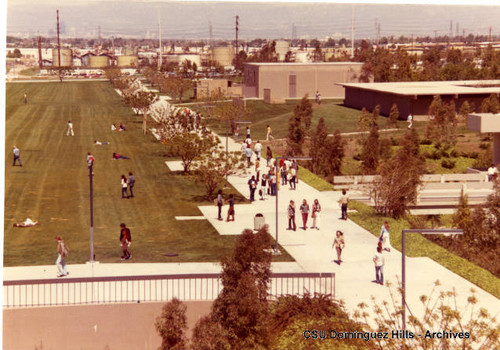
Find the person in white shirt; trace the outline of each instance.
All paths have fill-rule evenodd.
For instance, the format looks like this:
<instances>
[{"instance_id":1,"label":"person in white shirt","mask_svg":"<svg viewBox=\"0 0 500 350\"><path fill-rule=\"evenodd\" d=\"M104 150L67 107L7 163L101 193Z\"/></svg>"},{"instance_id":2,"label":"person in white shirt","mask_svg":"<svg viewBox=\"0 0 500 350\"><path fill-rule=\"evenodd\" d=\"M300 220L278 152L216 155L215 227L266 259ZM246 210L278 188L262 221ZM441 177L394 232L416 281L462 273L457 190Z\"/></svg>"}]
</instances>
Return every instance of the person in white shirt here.
<instances>
[{"instance_id":1,"label":"person in white shirt","mask_svg":"<svg viewBox=\"0 0 500 350\"><path fill-rule=\"evenodd\" d=\"M389 252L390 252L391 249L389 229L389 225L387 221L384 221L384 223L381 228L381 233L379 237L379 243L381 243L381 247L385 250Z\"/></svg>"},{"instance_id":2,"label":"person in white shirt","mask_svg":"<svg viewBox=\"0 0 500 350\"><path fill-rule=\"evenodd\" d=\"M385 264L385 259L382 253L382 248L380 244L377 247L377 251L373 257L373 261L375 266L376 280L375 282L382 285L384 284L383 268Z\"/></svg>"},{"instance_id":3,"label":"person in white shirt","mask_svg":"<svg viewBox=\"0 0 500 350\"><path fill-rule=\"evenodd\" d=\"M488 169L488 181L491 182L493 181L497 178L499 170L498 172L498 170L494 164L492 164Z\"/></svg>"},{"instance_id":4,"label":"person in white shirt","mask_svg":"<svg viewBox=\"0 0 500 350\"><path fill-rule=\"evenodd\" d=\"M260 142L260 140L257 140L257 142L254 146L254 151L256 155L258 160L260 160L261 155L262 145Z\"/></svg>"},{"instance_id":5,"label":"person in white shirt","mask_svg":"<svg viewBox=\"0 0 500 350\"><path fill-rule=\"evenodd\" d=\"M411 113L408 115L407 122L409 123L408 128L409 129L413 128L412 127L413 117Z\"/></svg>"},{"instance_id":6,"label":"person in white shirt","mask_svg":"<svg viewBox=\"0 0 500 350\"><path fill-rule=\"evenodd\" d=\"M68 126L66 134L66 136L69 136L71 133L71 136L74 136L73 125L71 121L69 119L68 124Z\"/></svg>"}]
</instances>

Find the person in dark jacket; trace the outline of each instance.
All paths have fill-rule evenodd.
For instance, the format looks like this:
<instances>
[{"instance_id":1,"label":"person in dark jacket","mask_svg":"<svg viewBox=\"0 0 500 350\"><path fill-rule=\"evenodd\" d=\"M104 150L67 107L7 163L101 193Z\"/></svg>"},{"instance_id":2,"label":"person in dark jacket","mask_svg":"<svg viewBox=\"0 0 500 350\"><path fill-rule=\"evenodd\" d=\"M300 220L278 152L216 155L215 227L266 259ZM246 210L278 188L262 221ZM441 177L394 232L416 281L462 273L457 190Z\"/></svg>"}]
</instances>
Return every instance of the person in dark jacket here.
<instances>
[{"instance_id":1,"label":"person in dark jacket","mask_svg":"<svg viewBox=\"0 0 500 350\"><path fill-rule=\"evenodd\" d=\"M125 223L121 223L120 225L121 229L120 234L120 240L122 247L123 254L121 258L122 260L126 260L130 259L131 255L129 251L128 252L128 248L131 244L131 234L129 228L127 228Z\"/></svg>"},{"instance_id":2,"label":"person in dark jacket","mask_svg":"<svg viewBox=\"0 0 500 350\"><path fill-rule=\"evenodd\" d=\"M133 188L135 184L135 178L132 172L129 172L128 182L128 186L130 194L130 196L128 197L132 198L134 197L133 190Z\"/></svg>"}]
</instances>

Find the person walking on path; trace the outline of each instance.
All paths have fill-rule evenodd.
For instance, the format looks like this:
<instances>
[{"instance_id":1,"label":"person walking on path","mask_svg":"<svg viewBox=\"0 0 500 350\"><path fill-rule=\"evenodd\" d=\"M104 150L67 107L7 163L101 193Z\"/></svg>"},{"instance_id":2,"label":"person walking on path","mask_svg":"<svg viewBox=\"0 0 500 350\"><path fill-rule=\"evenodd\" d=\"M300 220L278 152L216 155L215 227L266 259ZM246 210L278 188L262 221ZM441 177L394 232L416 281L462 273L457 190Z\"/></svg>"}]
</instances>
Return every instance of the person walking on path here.
<instances>
[{"instance_id":1,"label":"person walking on path","mask_svg":"<svg viewBox=\"0 0 500 350\"><path fill-rule=\"evenodd\" d=\"M284 158L281 158L279 164L279 168L281 176L281 185L287 185L287 170Z\"/></svg>"},{"instance_id":2,"label":"person walking on path","mask_svg":"<svg viewBox=\"0 0 500 350\"><path fill-rule=\"evenodd\" d=\"M70 273L66 271L65 259L68 254L68 250L63 240L60 236L56 236L55 239L57 241L58 257L56 261L56 265L58 270L58 274L57 277L61 277L66 276Z\"/></svg>"},{"instance_id":3,"label":"person walking on path","mask_svg":"<svg viewBox=\"0 0 500 350\"><path fill-rule=\"evenodd\" d=\"M223 220L222 215L221 217L221 212L224 200L222 194L222 190L219 190L216 198L215 203L218 207L218 220L221 221Z\"/></svg>"},{"instance_id":4,"label":"person walking on path","mask_svg":"<svg viewBox=\"0 0 500 350\"><path fill-rule=\"evenodd\" d=\"M381 233L379 237L379 242L381 245L382 249L387 251L390 252L391 250L389 227L388 221L384 221L384 223L381 228Z\"/></svg>"},{"instance_id":5,"label":"person walking on path","mask_svg":"<svg viewBox=\"0 0 500 350\"><path fill-rule=\"evenodd\" d=\"M257 182L258 183L260 179L260 161L258 158L255 163L256 180Z\"/></svg>"},{"instance_id":6,"label":"person walking on path","mask_svg":"<svg viewBox=\"0 0 500 350\"><path fill-rule=\"evenodd\" d=\"M277 177L275 173L276 172L271 172L270 179L270 183L269 181L271 188L271 196L276 196L277 194Z\"/></svg>"},{"instance_id":7,"label":"person walking on path","mask_svg":"<svg viewBox=\"0 0 500 350\"><path fill-rule=\"evenodd\" d=\"M378 244L376 253L375 254L373 258L373 260L375 267L376 278L375 282L382 285L384 284L384 281L383 268L385 264L385 259L382 253L382 248L380 244Z\"/></svg>"},{"instance_id":8,"label":"person walking on path","mask_svg":"<svg viewBox=\"0 0 500 350\"><path fill-rule=\"evenodd\" d=\"M407 118L407 122L409 123L408 128L409 129L411 129L413 124L413 117L411 113L410 113Z\"/></svg>"},{"instance_id":9,"label":"person walking on path","mask_svg":"<svg viewBox=\"0 0 500 350\"><path fill-rule=\"evenodd\" d=\"M130 259L131 255L128 249L131 244L131 233L129 229L130 228L127 228L125 223L121 223L120 225L121 229L120 234L120 240L122 248L122 254L121 258L122 260L126 260Z\"/></svg>"},{"instance_id":10,"label":"person walking on path","mask_svg":"<svg viewBox=\"0 0 500 350\"><path fill-rule=\"evenodd\" d=\"M74 136L73 125L70 119L68 122L68 127L67 129L66 136L70 136L68 135Z\"/></svg>"},{"instance_id":11,"label":"person walking on path","mask_svg":"<svg viewBox=\"0 0 500 350\"><path fill-rule=\"evenodd\" d=\"M250 144L247 144L246 148L245 149L245 153L247 160L247 168L250 168L251 163L251 159L253 152L251 148Z\"/></svg>"},{"instance_id":12,"label":"person walking on path","mask_svg":"<svg viewBox=\"0 0 500 350\"><path fill-rule=\"evenodd\" d=\"M16 161L18 161L20 166L22 167L22 163L20 157L20 151L14 144L13 149L13 166L16 166Z\"/></svg>"},{"instance_id":13,"label":"person walking on path","mask_svg":"<svg viewBox=\"0 0 500 350\"><path fill-rule=\"evenodd\" d=\"M298 175L299 167L297 162L295 159L292 161L291 168L295 170L295 178L294 189L297 183L298 185L299 180Z\"/></svg>"},{"instance_id":14,"label":"person walking on path","mask_svg":"<svg viewBox=\"0 0 500 350\"><path fill-rule=\"evenodd\" d=\"M267 128L266 141L269 141L270 139L274 139L274 136L272 134L272 130L269 124L268 123Z\"/></svg>"},{"instance_id":15,"label":"person walking on path","mask_svg":"<svg viewBox=\"0 0 500 350\"><path fill-rule=\"evenodd\" d=\"M315 199L312 206L312 213L311 217L313 218L313 224L311 228L316 228L318 231L320 228L320 220L321 206L318 200L319 199Z\"/></svg>"},{"instance_id":16,"label":"person walking on path","mask_svg":"<svg viewBox=\"0 0 500 350\"><path fill-rule=\"evenodd\" d=\"M251 179L248 182L250 193L250 201L255 201L254 195L255 197L255 191L257 186L257 182L256 181L255 176L252 175Z\"/></svg>"},{"instance_id":17,"label":"person walking on path","mask_svg":"<svg viewBox=\"0 0 500 350\"><path fill-rule=\"evenodd\" d=\"M234 200L234 195L232 194L230 194L228 202L229 204L229 209L228 209L226 222L233 221L235 221L235 217ZM231 216L231 220L230 218Z\"/></svg>"},{"instance_id":18,"label":"person walking on path","mask_svg":"<svg viewBox=\"0 0 500 350\"><path fill-rule=\"evenodd\" d=\"M267 193L267 175L265 174L263 174L261 178L260 185L259 193L260 195L260 200L265 200L265 197Z\"/></svg>"},{"instance_id":19,"label":"person walking on path","mask_svg":"<svg viewBox=\"0 0 500 350\"><path fill-rule=\"evenodd\" d=\"M259 160L260 160L261 155L262 145L260 142L260 140L257 140L256 144L254 146L254 151L256 155L258 161Z\"/></svg>"},{"instance_id":20,"label":"person walking on path","mask_svg":"<svg viewBox=\"0 0 500 350\"><path fill-rule=\"evenodd\" d=\"M290 169L290 176L289 185L291 190L296 190L296 169L292 167Z\"/></svg>"},{"instance_id":21,"label":"person walking on path","mask_svg":"<svg viewBox=\"0 0 500 350\"><path fill-rule=\"evenodd\" d=\"M251 138L250 135L250 128L248 125L246 128L246 139L250 139Z\"/></svg>"},{"instance_id":22,"label":"person walking on path","mask_svg":"<svg viewBox=\"0 0 500 350\"><path fill-rule=\"evenodd\" d=\"M338 230L336 232L336 236L332 245L332 248L335 248L337 255L337 259L336 264L340 265L342 261L341 259L341 255L343 248L344 250L345 244L344 235L342 231Z\"/></svg>"},{"instance_id":23,"label":"person walking on path","mask_svg":"<svg viewBox=\"0 0 500 350\"><path fill-rule=\"evenodd\" d=\"M290 200L290 201L289 205L287 209L288 221L288 230L291 230L296 231L295 212L295 204L293 200Z\"/></svg>"},{"instance_id":24,"label":"person walking on path","mask_svg":"<svg viewBox=\"0 0 500 350\"><path fill-rule=\"evenodd\" d=\"M28 102L28 96L26 92L24 94L24 103L27 104Z\"/></svg>"},{"instance_id":25,"label":"person walking on path","mask_svg":"<svg viewBox=\"0 0 500 350\"><path fill-rule=\"evenodd\" d=\"M270 167L271 165L271 160L273 156L273 154L269 146L267 146L266 153L267 167Z\"/></svg>"},{"instance_id":26,"label":"person walking on path","mask_svg":"<svg viewBox=\"0 0 500 350\"><path fill-rule=\"evenodd\" d=\"M135 184L135 178L132 172L129 172L128 183L128 187L130 194L130 198L134 198L133 189L133 188Z\"/></svg>"},{"instance_id":27,"label":"person walking on path","mask_svg":"<svg viewBox=\"0 0 500 350\"><path fill-rule=\"evenodd\" d=\"M303 229L306 230L307 230L307 222L310 208L306 200L307 199L304 199L302 204L300 207L300 211L302 215L303 225Z\"/></svg>"},{"instance_id":28,"label":"person walking on path","mask_svg":"<svg viewBox=\"0 0 500 350\"><path fill-rule=\"evenodd\" d=\"M126 176L122 174L121 177L121 184L122 190L121 188L122 197L121 197L122 199L127 198L129 198L127 190L128 186L128 182Z\"/></svg>"},{"instance_id":29,"label":"person walking on path","mask_svg":"<svg viewBox=\"0 0 500 350\"><path fill-rule=\"evenodd\" d=\"M341 219L343 220L347 220L347 210L349 199L348 194L347 196L346 191L347 190L343 189L341 198L339 200L339 204L341 208Z\"/></svg>"}]
</instances>

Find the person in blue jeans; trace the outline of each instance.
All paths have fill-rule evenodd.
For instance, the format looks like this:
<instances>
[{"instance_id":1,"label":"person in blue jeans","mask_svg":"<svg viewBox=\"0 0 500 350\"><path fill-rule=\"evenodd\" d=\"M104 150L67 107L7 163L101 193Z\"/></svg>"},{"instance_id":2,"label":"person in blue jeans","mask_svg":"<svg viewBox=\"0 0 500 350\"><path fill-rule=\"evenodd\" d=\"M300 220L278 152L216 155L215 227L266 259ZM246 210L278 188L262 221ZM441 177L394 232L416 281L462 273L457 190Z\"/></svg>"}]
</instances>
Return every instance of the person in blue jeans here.
<instances>
[{"instance_id":1,"label":"person in blue jeans","mask_svg":"<svg viewBox=\"0 0 500 350\"><path fill-rule=\"evenodd\" d=\"M385 262L385 260L382 253L382 245L379 243L377 247L377 251L374 256L373 259L375 265L376 279L376 283L383 285L384 283L383 269Z\"/></svg>"},{"instance_id":2,"label":"person in blue jeans","mask_svg":"<svg viewBox=\"0 0 500 350\"><path fill-rule=\"evenodd\" d=\"M250 193L250 201L255 201L254 194L255 196L255 191L257 186L257 182L256 181L255 176L252 175L251 179L248 182Z\"/></svg>"},{"instance_id":3,"label":"person in blue jeans","mask_svg":"<svg viewBox=\"0 0 500 350\"><path fill-rule=\"evenodd\" d=\"M17 165L16 164L16 161L18 161L20 166L22 166L22 165L20 157L20 151L14 144L13 149L13 166Z\"/></svg>"},{"instance_id":4,"label":"person in blue jeans","mask_svg":"<svg viewBox=\"0 0 500 350\"><path fill-rule=\"evenodd\" d=\"M133 198L134 196L133 192L133 188L135 184L135 178L132 172L129 172L128 183L128 187L130 194L130 198Z\"/></svg>"}]
</instances>

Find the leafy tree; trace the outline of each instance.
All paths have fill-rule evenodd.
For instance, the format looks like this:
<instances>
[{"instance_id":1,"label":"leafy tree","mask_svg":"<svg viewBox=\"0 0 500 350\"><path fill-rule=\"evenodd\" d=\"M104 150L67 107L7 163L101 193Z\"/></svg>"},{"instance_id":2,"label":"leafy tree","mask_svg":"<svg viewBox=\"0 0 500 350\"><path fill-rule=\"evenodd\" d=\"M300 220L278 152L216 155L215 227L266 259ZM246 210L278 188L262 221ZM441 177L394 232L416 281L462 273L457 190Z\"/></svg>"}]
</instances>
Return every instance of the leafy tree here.
<instances>
[{"instance_id":1,"label":"leafy tree","mask_svg":"<svg viewBox=\"0 0 500 350\"><path fill-rule=\"evenodd\" d=\"M157 101L157 96L153 92L144 90L137 90L131 93L125 94L125 103L127 104L135 110L137 114L141 113L143 122L142 125L143 134L145 135L147 132L147 117L148 111L150 107L153 103Z\"/></svg>"},{"instance_id":2,"label":"leafy tree","mask_svg":"<svg viewBox=\"0 0 500 350\"><path fill-rule=\"evenodd\" d=\"M424 173L425 167L425 160L421 157L419 153L417 133L413 128L403 136L401 143L401 147L397 152L395 156L382 164L379 171L379 175L373 183L372 191L372 195L375 201L375 207L378 212L395 217L401 216L405 214L409 205L417 201L418 187L421 183L420 176Z\"/></svg>"},{"instance_id":3,"label":"leafy tree","mask_svg":"<svg viewBox=\"0 0 500 350\"><path fill-rule=\"evenodd\" d=\"M364 132L371 129L372 123L372 116L368 110L364 107L363 107L361 111L361 113L360 117L358 121L358 128L360 132Z\"/></svg>"},{"instance_id":4,"label":"leafy tree","mask_svg":"<svg viewBox=\"0 0 500 350\"><path fill-rule=\"evenodd\" d=\"M464 124L467 125L467 120L468 116L473 110L470 105L468 101L464 101L461 106L459 112L459 121Z\"/></svg>"},{"instance_id":5,"label":"leafy tree","mask_svg":"<svg viewBox=\"0 0 500 350\"><path fill-rule=\"evenodd\" d=\"M22 56L21 51L17 48L16 48L12 51L9 50L7 53L7 58L21 58Z\"/></svg>"},{"instance_id":6,"label":"leafy tree","mask_svg":"<svg viewBox=\"0 0 500 350\"><path fill-rule=\"evenodd\" d=\"M214 192L225 180L226 176L236 175L244 173L246 168L246 163L243 156L240 152L225 152L223 147L219 146L204 154L200 160L196 160L193 165L195 174L196 181L204 184L206 189L207 199L210 200Z\"/></svg>"},{"instance_id":7,"label":"leafy tree","mask_svg":"<svg viewBox=\"0 0 500 350\"><path fill-rule=\"evenodd\" d=\"M458 120L457 119L454 101L452 101L448 104L442 101L439 95L436 95L433 100L429 108L429 115L431 116L431 120L427 123L425 131L425 137L436 142L445 143L454 143L456 136L456 128Z\"/></svg>"},{"instance_id":8,"label":"leafy tree","mask_svg":"<svg viewBox=\"0 0 500 350\"><path fill-rule=\"evenodd\" d=\"M114 85L114 82L122 76L121 71L119 68L115 67L109 67L104 70L106 78L109 80L112 85Z\"/></svg>"},{"instance_id":9,"label":"leafy tree","mask_svg":"<svg viewBox=\"0 0 500 350\"><path fill-rule=\"evenodd\" d=\"M399 118L399 112L398 107L396 103L393 103L393 104L391 108L389 116L387 120L387 126L390 127L398 127L398 123L397 122Z\"/></svg>"},{"instance_id":10,"label":"leafy tree","mask_svg":"<svg viewBox=\"0 0 500 350\"><path fill-rule=\"evenodd\" d=\"M319 120L316 131L311 138L311 142L309 151L309 155L312 159L310 162L311 170L315 173L321 173L326 176L328 173L328 159L326 158L327 154L326 154L328 147L328 129L325 122L323 116Z\"/></svg>"},{"instance_id":11,"label":"leafy tree","mask_svg":"<svg viewBox=\"0 0 500 350\"><path fill-rule=\"evenodd\" d=\"M497 98L495 94L491 94L488 98L484 99L481 105L481 112L484 113L493 113L495 114L500 112L500 105Z\"/></svg>"},{"instance_id":12,"label":"leafy tree","mask_svg":"<svg viewBox=\"0 0 500 350\"><path fill-rule=\"evenodd\" d=\"M232 348L227 332L219 322L214 321L210 315L201 318L196 324L193 330L193 333L191 341L191 348L198 350L231 350Z\"/></svg>"},{"instance_id":13,"label":"leafy tree","mask_svg":"<svg viewBox=\"0 0 500 350\"><path fill-rule=\"evenodd\" d=\"M327 170L328 176L340 175L341 171L342 161L345 154L345 149L344 151L345 144L344 140L343 140L339 129L336 129L332 138L328 138L328 144L326 150L326 163L328 167Z\"/></svg>"},{"instance_id":14,"label":"leafy tree","mask_svg":"<svg viewBox=\"0 0 500 350\"><path fill-rule=\"evenodd\" d=\"M163 306L161 315L156 318L155 327L162 339L162 343L159 349L162 350L172 349L177 350L182 350L187 348L186 344L187 340L184 332L187 327L186 309L187 309L186 305L184 304L176 298L174 298Z\"/></svg>"},{"instance_id":15,"label":"leafy tree","mask_svg":"<svg viewBox=\"0 0 500 350\"><path fill-rule=\"evenodd\" d=\"M312 115L312 106L308 98L307 93L295 107L294 114L290 117L289 122L287 144L287 153L294 155L302 155L302 146L305 140L306 130L310 127L311 123ZM304 126L302 125L304 122Z\"/></svg>"},{"instance_id":16,"label":"leafy tree","mask_svg":"<svg viewBox=\"0 0 500 350\"><path fill-rule=\"evenodd\" d=\"M245 50L240 50L234 59L232 63L236 70L243 71L244 65L244 64L247 60L248 56Z\"/></svg>"},{"instance_id":17,"label":"leafy tree","mask_svg":"<svg viewBox=\"0 0 500 350\"><path fill-rule=\"evenodd\" d=\"M192 88L193 84L191 80L187 78L180 76L162 76L159 82L160 91L166 93L174 99L178 99L179 103L182 103L182 98L185 92Z\"/></svg>"},{"instance_id":18,"label":"leafy tree","mask_svg":"<svg viewBox=\"0 0 500 350\"><path fill-rule=\"evenodd\" d=\"M255 234L249 229L244 230L236 242L232 255L228 257L223 257L221 278L223 289L213 304L211 315L212 319L220 324L225 331L233 348L246 349L267 348L269 343L269 332L266 321L269 313L267 295L267 291L271 273L271 261L272 257L270 252L271 242L266 226Z\"/></svg>"},{"instance_id":19,"label":"leafy tree","mask_svg":"<svg viewBox=\"0 0 500 350\"><path fill-rule=\"evenodd\" d=\"M172 154L181 158L184 173L188 172L193 162L200 159L205 155L212 150L215 145L220 141L210 137L203 137L196 133L179 133L173 137L165 139L162 143L167 146Z\"/></svg>"},{"instance_id":20,"label":"leafy tree","mask_svg":"<svg viewBox=\"0 0 500 350\"><path fill-rule=\"evenodd\" d=\"M362 153L362 170L364 174L374 174L377 170L379 159L379 130L377 121L380 111L380 105L377 105L374 109L370 119L371 125L370 132L368 138L364 141Z\"/></svg>"}]
</instances>

